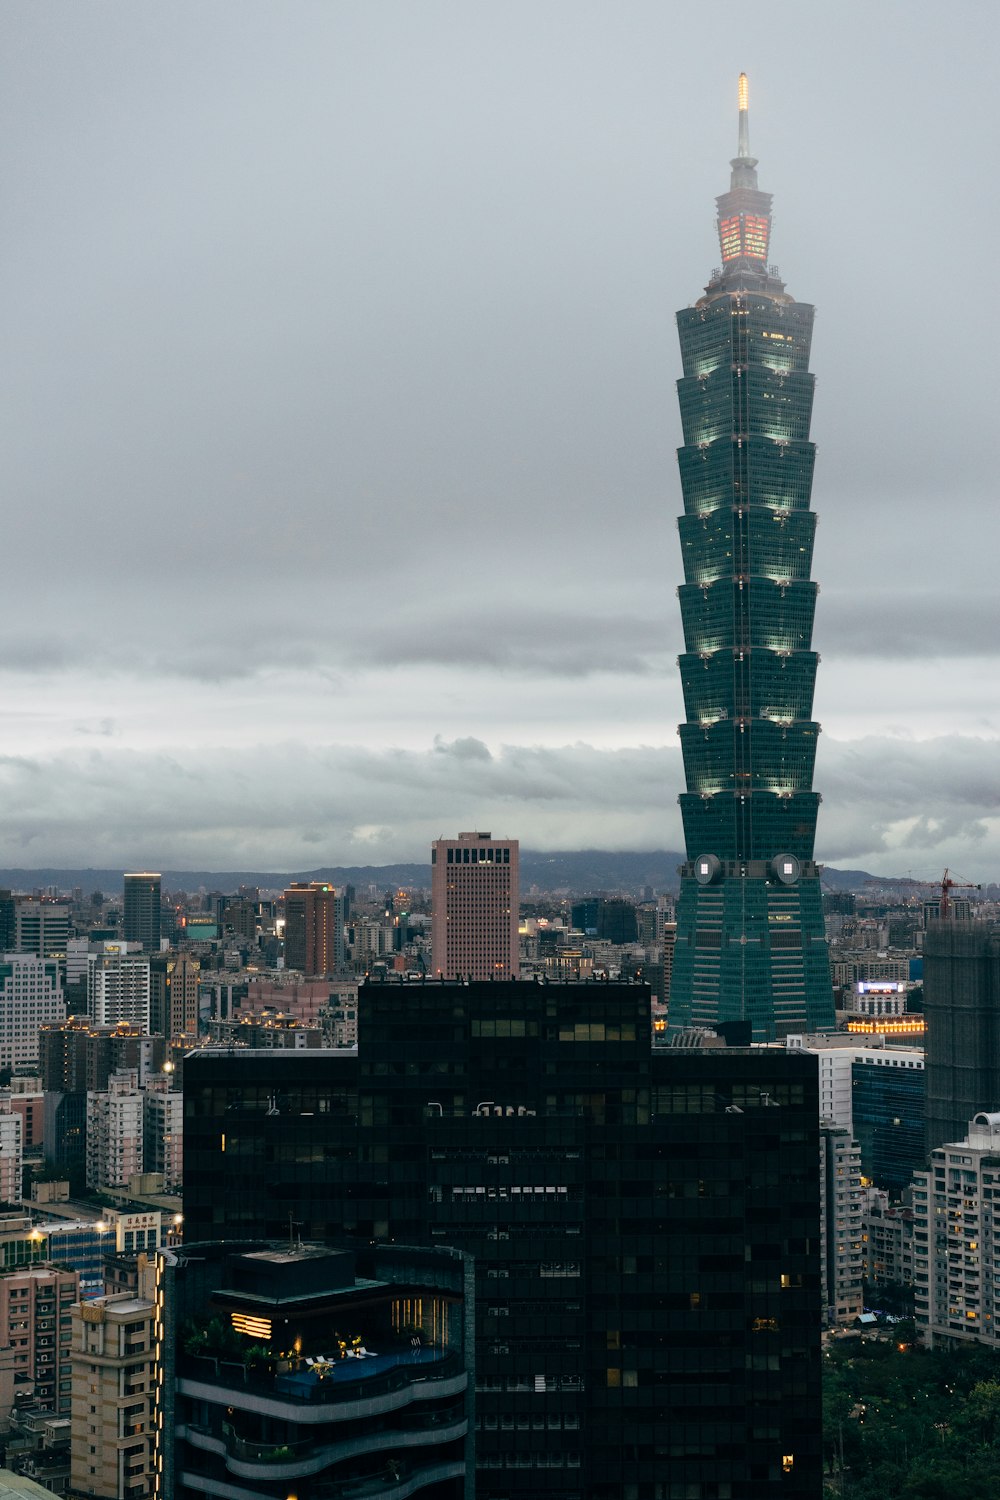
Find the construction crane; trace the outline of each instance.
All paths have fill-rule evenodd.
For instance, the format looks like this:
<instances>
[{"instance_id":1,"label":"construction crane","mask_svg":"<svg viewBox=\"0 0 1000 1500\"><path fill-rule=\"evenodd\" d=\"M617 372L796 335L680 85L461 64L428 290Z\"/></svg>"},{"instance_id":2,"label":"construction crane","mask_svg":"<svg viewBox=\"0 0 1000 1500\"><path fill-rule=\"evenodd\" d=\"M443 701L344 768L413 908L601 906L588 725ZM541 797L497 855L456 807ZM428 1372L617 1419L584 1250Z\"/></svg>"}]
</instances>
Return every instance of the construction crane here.
<instances>
[{"instance_id":1,"label":"construction crane","mask_svg":"<svg viewBox=\"0 0 1000 1500\"><path fill-rule=\"evenodd\" d=\"M954 889L973 889L979 891L983 890L981 884L965 881L961 879L952 879L949 870L946 866L940 884L939 919L944 920L948 915L950 904L949 892Z\"/></svg>"},{"instance_id":2,"label":"construction crane","mask_svg":"<svg viewBox=\"0 0 1000 1500\"><path fill-rule=\"evenodd\" d=\"M951 904L949 892L954 889L969 889L981 891L983 885L952 877L949 869L945 868L943 875L939 881L919 880L910 876L898 878L886 882L876 878L870 878L865 881L865 886L877 886L888 883L900 888L905 887L912 891L923 890L933 890L938 892L939 906L939 918L944 920L948 917Z\"/></svg>"}]
</instances>

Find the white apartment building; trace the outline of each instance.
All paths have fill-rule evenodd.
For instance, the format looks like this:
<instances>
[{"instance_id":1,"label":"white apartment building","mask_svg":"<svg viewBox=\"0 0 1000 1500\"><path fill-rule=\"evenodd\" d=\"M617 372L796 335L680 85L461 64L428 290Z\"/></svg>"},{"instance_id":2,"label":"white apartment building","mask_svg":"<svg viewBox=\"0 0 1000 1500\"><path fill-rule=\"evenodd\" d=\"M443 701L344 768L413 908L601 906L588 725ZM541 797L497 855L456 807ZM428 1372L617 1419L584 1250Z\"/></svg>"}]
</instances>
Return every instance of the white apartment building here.
<instances>
[{"instance_id":1,"label":"white apartment building","mask_svg":"<svg viewBox=\"0 0 1000 1500\"><path fill-rule=\"evenodd\" d=\"M136 952L129 952L125 944L104 943L102 952L91 955L88 971L88 994L90 1015L94 1024L114 1026L121 1022L134 1023L146 1031L150 1030L151 985L149 959Z\"/></svg>"},{"instance_id":2,"label":"white apartment building","mask_svg":"<svg viewBox=\"0 0 1000 1500\"><path fill-rule=\"evenodd\" d=\"M24 1123L10 1102L10 1089L0 1089L0 1203L21 1203L21 1178L24 1167Z\"/></svg>"},{"instance_id":3,"label":"white apartment building","mask_svg":"<svg viewBox=\"0 0 1000 1500\"><path fill-rule=\"evenodd\" d=\"M180 1191L182 1184L183 1158L183 1095L178 1092L170 1092L170 1076L150 1080L143 1097L143 1149L144 1171L162 1173L164 1192Z\"/></svg>"},{"instance_id":4,"label":"white apartment building","mask_svg":"<svg viewBox=\"0 0 1000 1500\"><path fill-rule=\"evenodd\" d=\"M65 1004L57 961L28 953L9 953L0 958L0 1067L18 1068L37 1066L39 1058L38 1030L41 1025L58 1024L65 1019Z\"/></svg>"},{"instance_id":5,"label":"white apartment building","mask_svg":"<svg viewBox=\"0 0 1000 1500\"><path fill-rule=\"evenodd\" d=\"M23 1154L23 1120L21 1114L13 1109L10 1090L0 1090L0 1202L11 1204L20 1203L22 1195Z\"/></svg>"},{"instance_id":6,"label":"white apartment building","mask_svg":"<svg viewBox=\"0 0 1000 1500\"><path fill-rule=\"evenodd\" d=\"M913 1174L915 1318L930 1346L951 1340L979 1342L996 1347L1000 1344L1000 1255L995 1238L1000 1221L1000 1113L981 1112L973 1117L965 1140L941 1145L930 1154L928 1169Z\"/></svg>"},{"instance_id":7,"label":"white apartment building","mask_svg":"<svg viewBox=\"0 0 1000 1500\"><path fill-rule=\"evenodd\" d=\"M862 1190L860 1148L847 1129L822 1121L820 1133L821 1233L821 1273L826 1321L832 1325L848 1325L863 1311L864 1245L862 1229L863 1194Z\"/></svg>"},{"instance_id":8,"label":"white apartment building","mask_svg":"<svg viewBox=\"0 0 1000 1500\"><path fill-rule=\"evenodd\" d=\"M111 1075L107 1092L87 1091L87 1116L88 1120L86 1160L88 1188L98 1189L127 1187L131 1177L143 1172L143 1137L144 1095L138 1088L136 1072L129 1070L122 1070Z\"/></svg>"},{"instance_id":9,"label":"white apartment building","mask_svg":"<svg viewBox=\"0 0 1000 1500\"><path fill-rule=\"evenodd\" d=\"M866 1277L871 1284L888 1284L912 1285L914 1277L914 1213L911 1207L890 1204L888 1192L871 1187L865 1190L863 1226L865 1247Z\"/></svg>"}]
</instances>

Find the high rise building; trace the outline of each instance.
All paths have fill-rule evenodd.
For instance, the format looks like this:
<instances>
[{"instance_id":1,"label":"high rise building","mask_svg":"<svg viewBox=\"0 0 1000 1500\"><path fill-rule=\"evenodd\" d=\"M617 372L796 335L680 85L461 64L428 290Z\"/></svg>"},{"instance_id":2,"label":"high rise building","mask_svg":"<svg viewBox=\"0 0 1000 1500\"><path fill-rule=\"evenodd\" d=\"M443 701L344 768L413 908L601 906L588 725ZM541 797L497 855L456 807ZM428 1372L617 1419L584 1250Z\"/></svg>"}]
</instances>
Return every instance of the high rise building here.
<instances>
[{"instance_id":1,"label":"high rise building","mask_svg":"<svg viewBox=\"0 0 1000 1500\"><path fill-rule=\"evenodd\" d=\"M519 845L517 840L494 840L490 832L461 832L456 839L439 839L432 844L432 971L443 978L467 977L474 980L518 978L519 879L518 875Z\"/></svg>"},{"instance_id":2,"label":"high rise building","mask_svg":"<svg viewBox=\"0 0 1000 1500\"><path fill-rule=\"evenodd\" d=\"M180 1192L182 1188L183 1148L183 1102L181 1094L170 1090L172 1074L165 1074L158 1078L150 1081L143 1095L143 1171L163 1175L162 1190L167 1193Z\"/></svg>"},{"instance_id":3,"label":"high rise building","mask_svg":"<svg viewBox=\"0 0 1000 1500\"><path fill-rule=\"evenodd\" d=\"M39 1059L39 1027L57 1024L65 1019L66 1010L58 963L55 959L44 959L33 953L11 953L0 958L0 1068L21 1068L36 1065Z\"/></svg>"},{"instance_id":4,"label":"high rise building","mask_svg":"<svg viewBox=\"0 0 1000 1500\"><path fill-rule=\"evenodd\" d=\"M161 935L161 874L149 872L137 872L124 874L123 934L126 942L139 943L146 952L159 951Z\"/></svg>"},{"instance_id":5,"label":"high rise building","mask_svg":"<svg viewBox=\"0 0 1000 1500\"><path fill-rule=\"evenodd\" d=\"M285 917L285 967L299 971L307 977L332 974L343 968L344 956L342 906L334 887L324 882L293 882L284 893Z\"/></svg>"},{"instance_id":6,"label":"high rise building","mask_svg":"<svg viewBox=\"0 0 1000 1500\"><path fill-rule=\"evenodd\" d=\"M926 1148L929 1152L945 1142L963 1139L969 1120L978 1112L1000 1110L1000 929L987 922L950 919L930 921L923 939L924 1011L926 1025Z\"/></svg>"},{"instance_id":7,"label":"high rise building","mask_svg":"<svg viewBox=\"0 0 1000 1500\"><path fill-rule=\"evenodd\" d=\"M151 1030L169 1039L180 1036L195 1037L198 1031L199 1003L200 962L189 955L172 952L154 956L150 961L151 1007Z\"/></svg>"},{"instance_id":8,"label":"high rise building","mask_svg":"<svg viewBox=\"0 0 1000 1500\"><path fill-rule=\"evenodd\" d=\"M87 1096L87 1137L86 1141L87 1183L90 1189L128 1188L130 1178L143 1172L144 1095L138 1086L136 1074L127 1069L110 1076L107 1092L89 1092Z\"/></svg>"},{"instance_id":9,"label":"high rise building","mask_svg":"<svg viewBox=\"0 0 1000 1500\"><path fill-rule=\"evenodd\" d=\"M677 314L684 373L678 385L683 434L679 463L685 511L679 523L685 577L679 593L685 640L680 663L686 719L680 730L687 789L680 797L687 857L682 869L669 1018L670 1030L734 1020L750 1021L755 1042L834 1025L834 1008L814 840L819 796L811 788L819 725L811 717L817 658L811 643L816 587L810 575L816 517L809 507L815 448L809 438L814 379L808 368L814 309L791 298L768 261L772 195L760 191L749 146L746 78L740 75L738 156L732 161L731 189L716 200L722 262L698 303Z\"/></svg>"},{"instance_id":10,"label":"high rise building","mask_svg":"<svg viewBox=\"0 0 1000 1500\"><path fill-rule=\"evenodd\" d=\"M775 1049L651 1048L649 989L637 983L428 982L368 984L360 990L358 1054L197 1049L185 1060L185 1240L289 1237L289 1221L308 1239L453 1246L474 1257L476 1281L476 1495L622 1500L622 1495L816 1496L820 1487L819 1121L816 1059Z\"/></svg>"},{"instance_id":11,"label":"high rise building","mask_svg":"<svg viewBox=\"0 0 1000 1500\"><path fill-rule=\"evenodd\" d=\"M124 1022L148 1030L150 1022L150 959L137 953L129 953L123 945L105 942L88 969L88 1009L93 1022L100 1026L115 1026Z\"/></svg>"},{"instance_id":12,"label":"high rise building","mask_svg":"<svg viewBox=\"0 0 1000 1500\"><path fill-rule=\"evenodd\" d=\"M20 1203L22 1195L22 1186L24 1143L24 1126L21 1114L13 1109L10 1090L4 1089L0 1091L0 1202L7 1204Z\"/></svg>"},{"instance_id":13,"label":"high rise building","mask_svg":"<svg viewBox=\"0 0 1000 1500\"><path fill-rule=\"evenodd\" d=\"M12 951L16 948L16 915L17 899L11 889L0 889L0 953Z\"/></svg>"},{"instance_id":14,"label":"high rise building","mask_svg":"<svg viewBox=\"0 0 1000 1500\"><path fill-rule=\"evenodd\" d=\"M863 1283L865 1264L862 1224L863 1200L860 1147L847 1130L824 1120L820 1132L820 1173L822 1220L822 1280L826 1319L832 1325L850 1325L863 1312Z\"/></svg>"},{"instance_id":15,"label":"high rise building","mask_svg":"<svg viewBox=\"0 0 1000 1500\"><path fill-rule=\"evenodd\" d=\"M72 1307L71 1487L74 1494L107 1500L139 1500L153 1492L154 1408L154 1277L152 1264L140 1274L148 1278L141 1292L95 1297Z\"/></svg>"},{"instance_id":16,"label":"high rise building","mask_svg":"<svg viewBox=\"0 0 1000 1500\"><path fill-rule=\"evenodd\" d=\"M927 1074L919 1048L866 1050L855 1053L851 1065L851 1092L853 1133L860 1145L862 1173L874 1186L898 1193L908 1187L913 1173L925 1160L925 1118Z\"/></svg>"},{"instance_id":17,"label":"high rise building","mask_svg":"<svg viewBox=\"0 0 1000 1500\"><path fill-rule=\"evenodd\" d=\"M978 1112L957 1139L940 1144L930 1151L927 1167L913 1177L913 1247L916 1320L929 1346L951 1341L976 1341L996 1348L1000 1342L1000 1279L995 1279L994 1248L1000 1235L1000 1112Z\"/></svg>"},{"instance_id":18,"label":"high rise building","mask_svg":"<svg viewBox=\"0 0 1000 1500\"><path fill-rule=\"evenodd\" d=\"M15 905L15 936L16 950L21 953L31 953L40 958L65 957L70 927L70 908L68 904L50 900L18 898Z\"/></svg>"},{"instance_id":19,"label":"high rise building","mask_svg":"<svg viewBox=\"0 0 1000 1500\"><path fill-rule=\"evenodd\" d=\"M0 1274L0 1348L12 1349L16 1385L21 1396L32 1395L37 1402L60 1415L69 1415L71 1396L70 1330L68 1320L71 1308L79 1299L79 1274L55 1263L16 1268ZM11 1412L0 1407L0 1429L6 1428Z\"/></svg>"}]
</instances>

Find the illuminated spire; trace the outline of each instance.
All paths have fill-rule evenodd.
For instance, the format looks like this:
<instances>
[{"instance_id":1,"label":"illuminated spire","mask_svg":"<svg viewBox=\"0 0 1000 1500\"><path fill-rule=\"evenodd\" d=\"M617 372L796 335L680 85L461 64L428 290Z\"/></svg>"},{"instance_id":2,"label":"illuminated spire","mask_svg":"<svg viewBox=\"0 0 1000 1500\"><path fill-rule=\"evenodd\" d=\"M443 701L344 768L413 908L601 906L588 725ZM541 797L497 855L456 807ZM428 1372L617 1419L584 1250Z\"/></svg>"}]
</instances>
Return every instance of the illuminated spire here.
<instances>
[{"instance_id":1,"label":"illuminated spire","mask_svg":"<svg viewBox=\"0 0 1000 1500\"><path fill-rule=\"evenodd\" d=\"M749 142L749 97L748 76L742 72L739 76L738 91L738 154L731 162L732 171L731 188L746 187L757 188L757 180L756 173L757 159L751 156Z\"/></svg>"},{"instance_id":2,"label":"illuminated spire","mask_svg":"<svg viewBox=\"0 0 1000 1500\"><path fill-rule=\"evenodd\" d=\"M743 160L750 159L749 138L748 107L748 82L747 75L741 72L738 85L739 128L738 145L738 158Z\"/></svg>"},{"instance_id":3,"label":"illuminated spire","mask_svg":"<svg viewBox=\"0 0 1000 1500\"><path fill-rule=\"evenodd\" d=\"M771 224L771 196L759 190L757 176L757 159L750 154L749 133L749 89L747 73L740 73L738 87L738 155L731 160L730 190L716 199L724 282L729 286L735 276L742 281L747 275L766 276Z\"/></svg>"}]
</instances>

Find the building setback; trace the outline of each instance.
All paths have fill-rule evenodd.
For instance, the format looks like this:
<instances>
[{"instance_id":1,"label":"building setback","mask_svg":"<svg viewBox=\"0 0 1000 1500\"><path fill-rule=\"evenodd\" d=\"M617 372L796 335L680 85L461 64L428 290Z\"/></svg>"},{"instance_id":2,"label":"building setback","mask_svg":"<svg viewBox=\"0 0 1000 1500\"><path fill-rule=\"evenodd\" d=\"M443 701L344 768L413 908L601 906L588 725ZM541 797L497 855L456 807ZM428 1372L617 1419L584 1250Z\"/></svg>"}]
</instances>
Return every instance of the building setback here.
<instances>
[{"instance_id":1,"label":"building setback","mask_svg":"<svg viewBox=\"0 0 1000 1500\"><path fill-rule=\"evenodd\" d=\"M733 161L730 191L717 198L721 262L699 302L677 314L684 373L678 384L683 436L678 458L685 511L679 522L685 582L678 591L685 639L680 664L686 720L680 729L687 790L680 795L687 859L682 867L669 1016L670 1030L749 1020L755 1042L802 1030L833 1028L834 1007L814 840L819 799L811 784L819 726L811 715L818 658L811 641L817 587L810 575L816 517L809 507L815 449L809 438L814 379L808 368L814 309L791 298L768 262L772 197L758 189L755 159L749 153L746 76L740 75L739 154Z\"/></svg>"},{"instance_id":2,"label":"building setback","mask_svg":"<svg viewBox=\"0 0 1000 1500\"><path fill-rule=\"evenodd\" d=\"M474 1256L476 1267L476 1494L485 1500L515 1495L650 1500L657 1494L814 1497L820 1488L818 1097L815 1058L775 1051L651 1049L649 989L640 983L367 983L359 995L359 1054L198 1051L185 1062L185 1241L297 1234L323 1243L347 1233L368 1241L452 1246Z\"/></svg>"}]
</instances>

